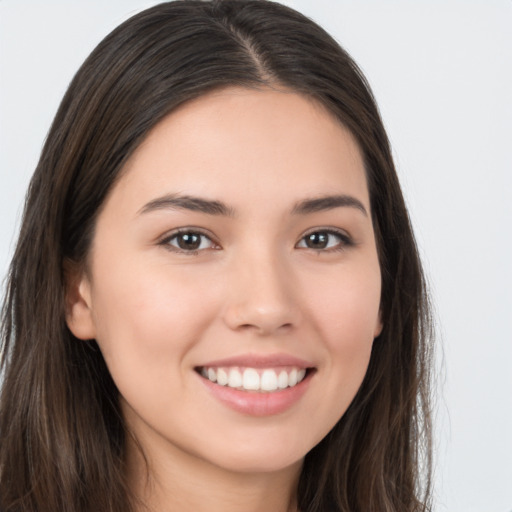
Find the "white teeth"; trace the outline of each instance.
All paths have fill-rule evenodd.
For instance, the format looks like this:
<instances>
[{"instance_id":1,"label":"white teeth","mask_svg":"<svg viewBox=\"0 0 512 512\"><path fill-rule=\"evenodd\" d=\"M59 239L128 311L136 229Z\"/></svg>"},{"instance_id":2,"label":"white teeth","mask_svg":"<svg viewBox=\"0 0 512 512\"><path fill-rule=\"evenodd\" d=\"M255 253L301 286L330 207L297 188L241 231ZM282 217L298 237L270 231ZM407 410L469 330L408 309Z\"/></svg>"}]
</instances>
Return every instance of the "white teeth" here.
<instances>
[{"instance_id":1,"label":"white teeth","mask_svg":"<svg viewBox=\"0 0 512 512\"><path fill-rule=\"evenodd\" d=\"M288 376L287 372L283 370L280 373L277 380L278 380L278 387L281 389L286 389L284 388L288 387Z\"/></svg>"},{"instance_id":2,"label":"white teeth","mask_svg":"<svg viewBox=\"0 0 512 512\"><path fill-rule=\"evenodd\" d=\"M220 385L224 386L228 384L229 380L228 374L227 373L224 369L220 368L219 368L217 372L217 383Z\"/></svg>"},{"instance_id":3,"label":"white teeth","mask_svg":"<svg viewBox=\"0 0 512 512\"><path fill-rule=\"evenodd\" d=\"M243 374L243 383L242 387L247 390L260 390L260 378L256 370L251 368L246 368Z\"/></svg>"},{"instance_id":4,"label":"white teeth","mask_svg":"<svg viewBox=\"0 0 512 512\"><path fill-rule=\"evenodd\" d=\"M229 375L228 386L232 388L238 388L242 387L242 376L240 372L236 369L231 369L229 373Z\"/></svg>"},{"instance_id":5,"label":"white teeth","mask_svg":"<svg viewBox=\"0 0 512 512\"><path fill-rule=\"evenodd\" d=\"M267 391L273 391L277 389L278 385L276 372L272 370L265 370L261 377L261 383L260 385L262 390Z\"/></svg>"},{"instance_id":6,"label":"white teeth","mask_svg":"<svg viewBox=\"0 0 512 512\"><path fill-rule=\"evenodd\" d=\"M202 367L200 371L201 375L209 380L222 386L250 391L272 392L278 390L282 390L297 385L305 378L306 372L306 368L290 368L279 371L272 369L259 370L252 368L239 369L237 368L214 368Z\"/></svg>"}]
</instances>

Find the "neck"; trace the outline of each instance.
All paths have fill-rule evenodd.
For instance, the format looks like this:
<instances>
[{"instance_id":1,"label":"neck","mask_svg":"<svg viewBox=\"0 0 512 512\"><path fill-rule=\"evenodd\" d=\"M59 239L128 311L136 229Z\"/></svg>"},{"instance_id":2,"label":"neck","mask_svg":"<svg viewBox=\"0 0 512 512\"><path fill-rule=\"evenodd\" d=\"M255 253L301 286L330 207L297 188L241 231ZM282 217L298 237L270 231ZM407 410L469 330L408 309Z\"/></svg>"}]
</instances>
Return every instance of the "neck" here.
<instances>
[{"instance_id":1,"label":"neck","mask_svg":"<svg viewBox=\"0 0 512 512\"><path fill-rule=\"evenodd\" d=\"M265 472L237 472L224 469L174 449L169 449L155 457L150 457L148 453L142 454L141 449L130 442L127 460L128 477L129 488L133 490L137 499L136 512L238 512L242 510L246 512L297 512L296 496L302 461L282 469Z\"/></svg>"}]
</instances>

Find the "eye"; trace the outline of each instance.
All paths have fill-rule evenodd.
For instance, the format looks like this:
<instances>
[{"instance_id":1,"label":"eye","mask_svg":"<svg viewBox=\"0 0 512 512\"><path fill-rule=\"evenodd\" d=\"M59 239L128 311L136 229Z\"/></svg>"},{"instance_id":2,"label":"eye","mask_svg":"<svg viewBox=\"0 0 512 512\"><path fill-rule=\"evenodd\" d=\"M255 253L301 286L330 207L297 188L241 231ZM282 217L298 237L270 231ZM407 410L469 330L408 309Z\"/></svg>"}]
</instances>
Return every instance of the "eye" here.
<instances>
[{"instance_id":1,"label":"eye","mask_svg":"<svg viewBox=\"0 0 512 512\"><path fill-rule=\"evenodd\" d=\"M333 250L331 251L341 250L352 244L352 242L349 236L341 232L333 230L318 230L306 234L298 243L296 247L317 250Z\"/></svg>"},{"instance_id":2,"label":"eye","mask_svg":"<svg viewBox=\"0 0 512 512\"><path fill-rule=\"evenodd\" d=\"M218 248L217 244L214 243L211 238L202 232L191 230L181 230L174 233L162 240L161 244L177 252L191 253L194 254L201 250L214 249Z\"/></svg>"}]
</instances>

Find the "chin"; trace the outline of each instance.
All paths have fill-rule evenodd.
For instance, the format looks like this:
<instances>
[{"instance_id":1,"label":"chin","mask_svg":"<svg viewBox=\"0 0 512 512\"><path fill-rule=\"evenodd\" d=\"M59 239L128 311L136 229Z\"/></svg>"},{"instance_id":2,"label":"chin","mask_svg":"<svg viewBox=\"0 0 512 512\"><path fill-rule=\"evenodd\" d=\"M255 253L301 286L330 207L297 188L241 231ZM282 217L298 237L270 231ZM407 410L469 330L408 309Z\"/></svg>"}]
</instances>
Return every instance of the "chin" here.
<instances>
[{"instance_id":1,"label":"chin","mask_svg":"<svg viewBox=\"0 0 512 512\"><path fill-rule=\"evenodd\" d=\"M279 472L288 469L297 469L301 467L305 456L309 450L303 446L295 446L285 441L277 443L270 443L264 444L257 442L231 445L229 449L222 452L210 453L208 458L217 466L229 471L239 473L270 473ZM232 450L236 446L236 451Z\"/></svg>"},{"instance_id":2,"label":"chin","mask_svg":"<svg viewBox=\"0 0 512 512\"><path fill-rule=\"evenodd\" d=\"M284 458L278 455L269 455L264 458L255 456L250 458L237 456L224 461L222 461L222 467L228 471L241 474L263 474L276 473L288 470L298 470L302 465L304 460L304 456L298 459L295 457L288 457Z\"/></svg>"}]
</instances>

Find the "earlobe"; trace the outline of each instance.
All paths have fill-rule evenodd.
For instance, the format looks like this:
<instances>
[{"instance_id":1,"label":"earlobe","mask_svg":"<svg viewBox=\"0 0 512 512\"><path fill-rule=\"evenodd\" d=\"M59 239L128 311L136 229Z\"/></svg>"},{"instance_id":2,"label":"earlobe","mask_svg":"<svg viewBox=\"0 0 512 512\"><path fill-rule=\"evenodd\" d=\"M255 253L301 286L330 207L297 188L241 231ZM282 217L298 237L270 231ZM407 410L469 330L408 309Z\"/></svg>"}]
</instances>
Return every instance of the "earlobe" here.
<instances>
[{"instance_id":1,"label":"earlobe","mask_svg":"<svg viewBox=\"0 0 512 512\"><path fill-rule=\"evenodd\" d=\"M381 311L379 310L378 316L374 331L374 339L378 337L381 333L383 329L383 325Z\"/></svg>"},{"instance_id":2,"label":"earlobe","mask_svg":"<svg viewBox=\"0 0 512 512\"><path fill-rule=\"evenodd\" d=\"M96 333L92 310L91 289L89 280L83 271L78 272L74 271L68 265L65 271L66 277L66 322L73 335L82 340L95 339Z\"/></svg>"}]
</instances>

